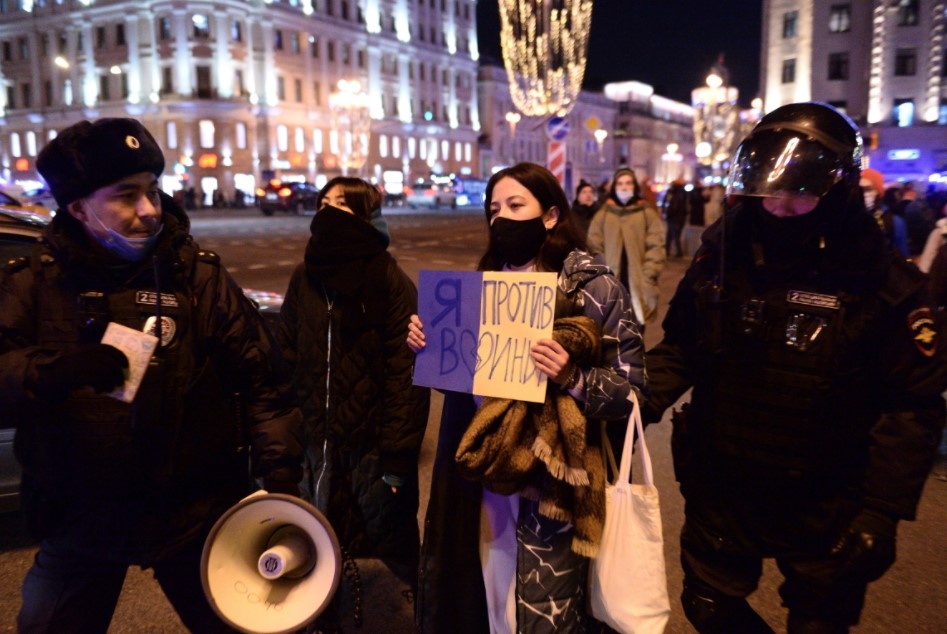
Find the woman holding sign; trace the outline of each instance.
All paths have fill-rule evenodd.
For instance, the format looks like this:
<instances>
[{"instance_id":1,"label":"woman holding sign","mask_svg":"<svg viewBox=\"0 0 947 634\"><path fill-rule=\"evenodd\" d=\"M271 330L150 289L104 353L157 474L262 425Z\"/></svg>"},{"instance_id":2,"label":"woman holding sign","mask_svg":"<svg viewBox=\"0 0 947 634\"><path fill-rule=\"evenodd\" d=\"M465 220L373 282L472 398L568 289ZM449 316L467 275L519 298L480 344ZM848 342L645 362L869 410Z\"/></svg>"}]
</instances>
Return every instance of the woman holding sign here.
<instances>
[{"instance_id":1,"label":"woman holding sign","mask_svg":"<svg viewBox=\"0 0 947 634\"><path fill-rule=\"evenodd\" d=\"M530 350L531 363L548 378L545 403L535 404L446 391L422 549L417 610L418 625L423 632L509 633L531 631L588 632L599 626L586 612L585 590L589 559L596 554L604 510L604 477L600 451L601 421L613 421L622 434L629 414L629 390L644 390L643 345L628 293L600 259L586 252L584 235L555 176L539 164L521 163L497 172L487 184L485 209L490 243L477 268L481 271L541 271L557 273L556 321L551 339L539 339ZM425 338L419 317L413 316L407 344L419 354L424 354Z\"/></svg>"},{"instance_id":2,"label":"woman holding sign","mask_svg":"<svg viewBox=\"0 0 947 634\"><path fill-rule=\"evenodd\" d=\"M406 584L415 585L419 544L417 463L429 409L429 389L412 386L413 353L403 341L409 318L417 309L417 288L386 250L390 240L381 212L381 193L359 178L341 177L330 180L320 193L303 262L294 270L281 311L278 337L284 356L292 367L295 389L305 418L306 456L302 490L328 518L348 556L381 558ZM324 622L324 630L338 625Z\"/></svg>"}]
</instances>

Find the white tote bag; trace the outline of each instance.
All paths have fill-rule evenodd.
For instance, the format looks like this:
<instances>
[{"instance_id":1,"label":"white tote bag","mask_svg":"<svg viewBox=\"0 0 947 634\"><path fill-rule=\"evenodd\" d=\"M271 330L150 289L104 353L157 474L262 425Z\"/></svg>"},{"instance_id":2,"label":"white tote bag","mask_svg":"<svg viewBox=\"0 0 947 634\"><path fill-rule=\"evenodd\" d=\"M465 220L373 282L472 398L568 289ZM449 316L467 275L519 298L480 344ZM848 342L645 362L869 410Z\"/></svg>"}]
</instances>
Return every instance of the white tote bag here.
<instances>
[{"instance_id":1,"label":"white tote bag","mask_svg":"<svg viewBox=\"0 0 947 634\"><path fill-rule=\"evenodd\" d=\"M628 397L634 406L628 422L618 477L614 483L607 482L605 491L606 507L605 522L598 555L591 562L589 574L589 606L593 616L623 634L659 634L664 631L670 612L667 585L658 492L653 483L652 465L645 441L644 431L636 395L633 389ZM636 429L643 471L644 484L630 484L632 451ZM602 440L608 462L615 473L615 459L603 427Z\"/></svg>"}]
</instances>

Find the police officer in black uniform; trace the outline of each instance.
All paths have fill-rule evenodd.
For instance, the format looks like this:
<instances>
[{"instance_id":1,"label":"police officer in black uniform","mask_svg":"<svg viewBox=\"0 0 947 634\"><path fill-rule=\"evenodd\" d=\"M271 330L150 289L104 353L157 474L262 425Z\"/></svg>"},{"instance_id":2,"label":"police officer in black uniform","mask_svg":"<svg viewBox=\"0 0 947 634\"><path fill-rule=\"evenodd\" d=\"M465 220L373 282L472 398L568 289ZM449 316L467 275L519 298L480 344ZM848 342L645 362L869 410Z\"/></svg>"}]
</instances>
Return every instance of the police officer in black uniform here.
<instances>
[{"instance_id":1,"label":"police officer in black uniform","mask_svg":"<svg viewBox=\"0 0 947 634\"><path fill-rule=\"evenodd\" d=\"M690 402L673 417L672 448L677 479L686 502L680 552L685 575L682 604L689 621L702 633L772 632L744 599L757 588L762 558L774 558L785 578L779 592L788 610L789 633L842 633L859 620L867 586L894 563L897 522L913 519L944 422L943 390L947 387L947 358L942 327L929 306L922 274L891 252L872 217L865 213L859 182L862 143L856 125L834 108L817 102L782 106L763 117L737 150L727 190L738 202L705 233L702 246L671 300L662 342L647 354L651 396L645 416L654 421L692 386Z\"/></svg>"},{"instance_id":2,"label":"police officer in black uniform","mask_svg":"<svg viewBox=\"0 0 947 634\"><path fill-rule=\"evenodd\" d=\"M245 445L251 445L253 473L270 492L297 493L302 470L302 418L293 402L285 369L260 316L212 253L200 249L190 236L187 214L157 187L165 162L160 146L140 122L122 117L80 122L65 129L38 154L37 165L57 200L59 211L29 258L7 265L0 286L0 412L16 424L15 450L23 468L22 502L29 527L41 544L23 584L18 632L106 632L129 565L149 567L188 630L196 632L228 631L204 598L199 569L203 540L220 514L250 491ZM136 394L126 379L137 358L146 369ZM136 354L143 332L157 336L154 353ZM123 336L102 341L106 328L126 327ZM246 416L246 430L232 413L239 401Z\"/></svg>"}]
</instances>

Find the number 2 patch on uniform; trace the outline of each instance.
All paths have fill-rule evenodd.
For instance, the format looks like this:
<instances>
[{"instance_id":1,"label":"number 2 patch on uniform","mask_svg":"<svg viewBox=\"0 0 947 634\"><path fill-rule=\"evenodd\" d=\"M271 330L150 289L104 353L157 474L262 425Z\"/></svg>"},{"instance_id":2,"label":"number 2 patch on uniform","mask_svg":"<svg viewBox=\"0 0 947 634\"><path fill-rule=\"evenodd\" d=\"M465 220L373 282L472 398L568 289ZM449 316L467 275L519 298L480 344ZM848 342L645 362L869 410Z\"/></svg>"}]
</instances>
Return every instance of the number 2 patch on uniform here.
<instances>
[{"instance_id":1,"label":"number 2 patch on uniform","mask_svg":"<svg viewBox=\"0 0 947 634\"><path fill-rule=\"evenodd\" d=\"M923 307L910 312L907 317L908 326L912 334L912 338L918 350L926 357L932 357L935 353L937 345L937 332L934 325L934 320L931 310L927 307Z\"/></svg>"}]
</instances>

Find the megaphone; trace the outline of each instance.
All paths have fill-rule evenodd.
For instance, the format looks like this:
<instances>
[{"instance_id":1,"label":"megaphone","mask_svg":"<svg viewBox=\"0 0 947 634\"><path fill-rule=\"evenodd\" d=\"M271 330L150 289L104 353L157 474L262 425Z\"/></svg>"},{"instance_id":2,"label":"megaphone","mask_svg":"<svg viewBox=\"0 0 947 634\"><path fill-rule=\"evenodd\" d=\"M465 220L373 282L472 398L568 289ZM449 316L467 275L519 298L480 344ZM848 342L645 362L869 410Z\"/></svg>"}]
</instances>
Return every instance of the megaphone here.
<instances>
[{"instance_id":1,"label":"megaphone","mask_svg":"<svg viewBox=\"0 0 947 634\"><path fill-rule=\"evenodd\" d=\"M328 521L315 507L301 499L288 495L259 491L243 499L224 513L213 526L204 544L201 565L201 576L204 592L211 606L221 619L231 627L249 634L279 634L293 632L311 623L329 604L339 584L341 573L341 555L338 540Z\"/></svg>"}]
</instances>

